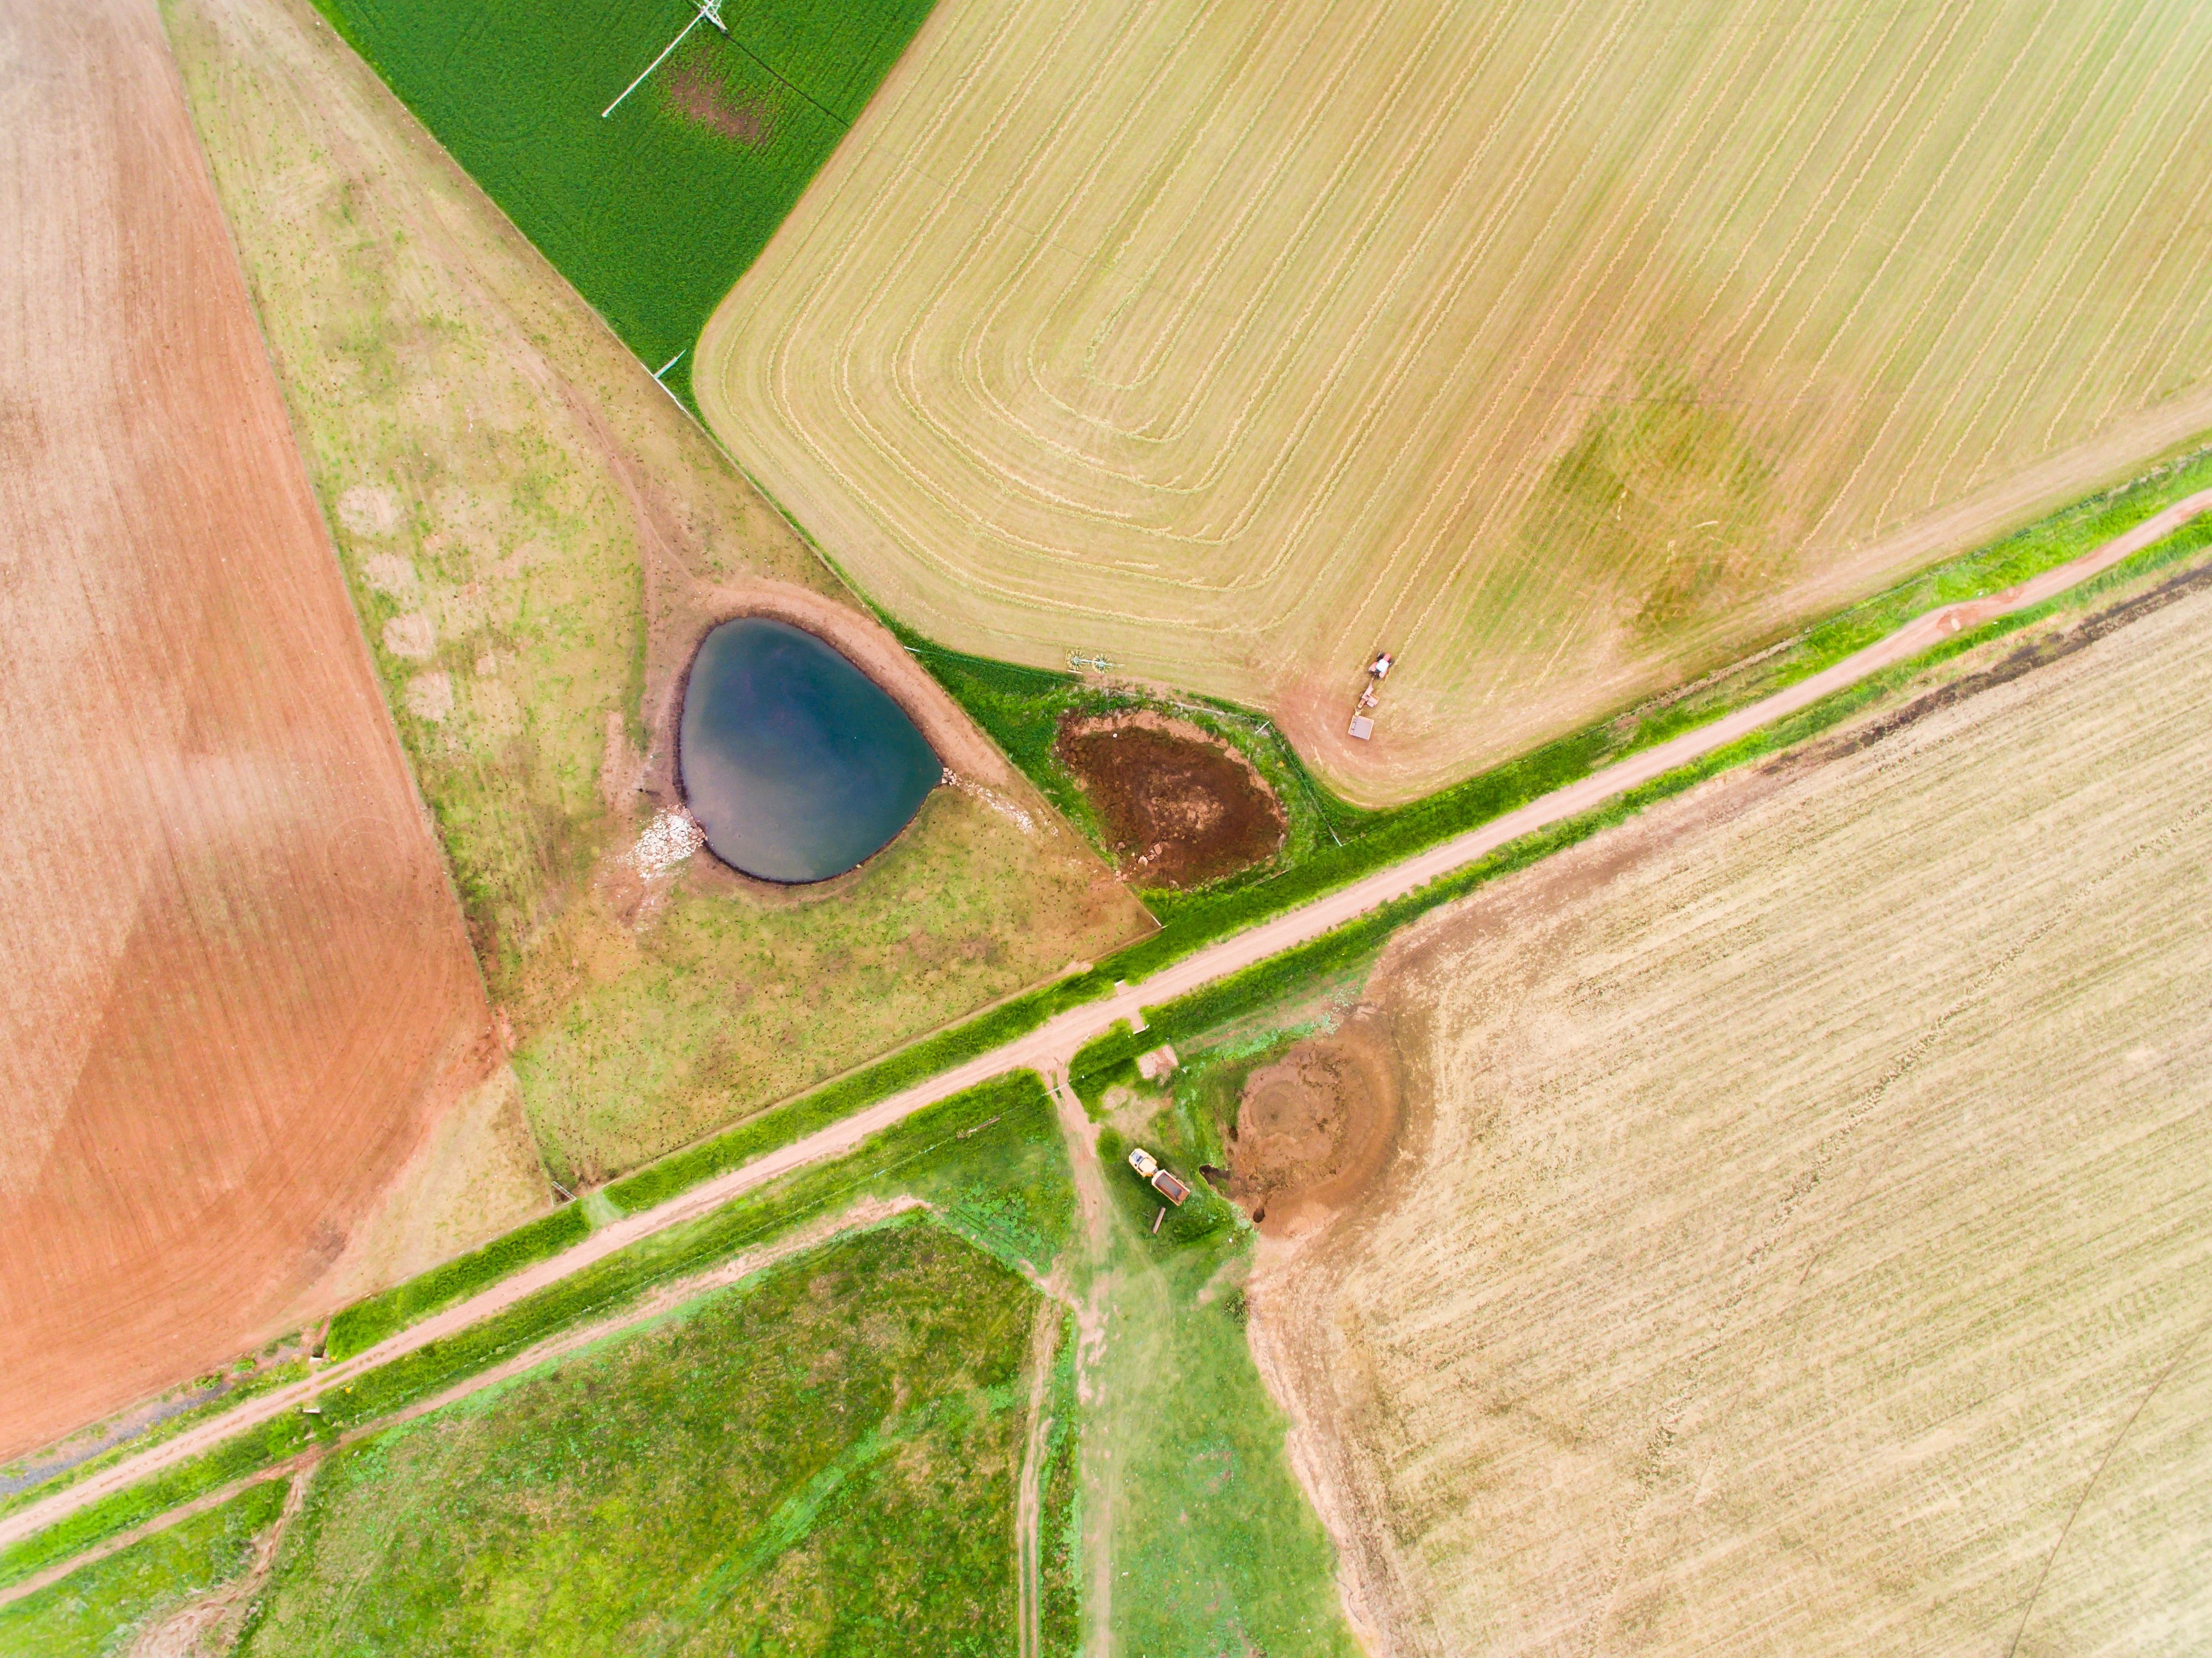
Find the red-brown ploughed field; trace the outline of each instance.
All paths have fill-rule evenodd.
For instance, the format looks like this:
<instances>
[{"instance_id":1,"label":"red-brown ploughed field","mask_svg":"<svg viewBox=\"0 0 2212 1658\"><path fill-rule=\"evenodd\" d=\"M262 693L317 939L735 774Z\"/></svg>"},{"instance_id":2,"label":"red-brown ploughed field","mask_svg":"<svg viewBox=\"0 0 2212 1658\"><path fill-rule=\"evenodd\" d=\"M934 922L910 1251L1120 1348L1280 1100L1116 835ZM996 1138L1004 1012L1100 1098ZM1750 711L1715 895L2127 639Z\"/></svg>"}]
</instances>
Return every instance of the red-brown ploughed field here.
<instances>
[{"instance_id":1,"label":"red-brown ploughed field","mask_svg":"<svg viewBox=\"0 0 2212 1658\"><path fill-rule=\"evenodd\" d=\"M300 461L149 0L0 9L0 226L15 251L0 320L0 1459L218 1363L309 1309L316 1280L445 1104L486 1069L488 1011L463 931Z\"/></svg>"},{"instance_id":2,"label":"red-brown ploughed field","mask_svg":"<svg viewBox=\"0 0 2212 1658\"><path fill-rule=\"evenodd\" d=\"M1143 712L1091 719L1063 715L1055 737L1054 755L1081 786L1104 829L1123 876L1140 887L1188 887L1230 874L1273 856L1281 845L1285 827L1279 803L1249 761L1192 725Z\"/></svg>"}]
</instances>

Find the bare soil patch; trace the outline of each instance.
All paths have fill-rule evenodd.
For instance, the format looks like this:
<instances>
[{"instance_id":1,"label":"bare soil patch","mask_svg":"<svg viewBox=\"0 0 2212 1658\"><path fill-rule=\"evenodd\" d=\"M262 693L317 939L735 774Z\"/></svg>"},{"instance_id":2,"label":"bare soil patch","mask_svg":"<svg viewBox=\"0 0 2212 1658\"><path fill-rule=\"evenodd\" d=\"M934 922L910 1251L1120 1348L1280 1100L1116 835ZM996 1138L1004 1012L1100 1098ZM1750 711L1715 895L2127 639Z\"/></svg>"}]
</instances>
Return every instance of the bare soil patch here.
<instances>
[{"instance_id":1,"label":"bare soil patch","mask_svg":"<svg viewBox=\"0 0 2212 1658\"><path fill-rule=\"evenodd\" d=\"M143 1631L131 1647L127 1658L221 1658L234 1651L245 1619L266 1582L284 1537L303 1507L315 1469L312 1465L291 1474L286 1499L277 1518L258 1540L243 1574L198 1598Z\"/></svg>"},{"instance_id":2,"label":"bare soil patch","mask_svg":"<svg viewBox=\"0 0 2212 1658\"><path fill-rule=\"evenodd\" d=\"M1096 810L1125 876L1142 885L1177 888L1196 885L1243 870L1274 854L1282 844L1285 823L1280 803L1248 759L1193 725L1144 712L1091 720L1064 715L1054 744L1054 755L1073 774Z\"/></svg>"},{"instance_id":3,"label":"bare soil patch","mask_svg":"<svg viewBox=\"0 0 2212 1658\"><path fill-rule=\"evenodd\" d=\"M154 8L127 0L0 11L0 62L38 70L0 89L11 117L0 129L14 275L0 320L0 408L9 411L8 462L0 467L0 589L8 594L7 668L1 675L0 937L0 1458L183 1382L319 1310L317 1283L449 1108L495 1063L490 1017L454 897L400 750L301 459ZM354 517L381 525L381 506L359 501Z\"/></svg>"},{"instance_id":4,"label":"bare soil patch","mask_svg":"<svg viewBox=\"0 0 2212 1658\"><path fill-rule=\"evenodd\" d=\"M712 131L756 149L766 143L773 132L767 112L754 103L733 97L728 89L694 64L673 70L667 81L667 100L679 113Z\"/></svg>"},{"instance_id":5,"label":"bare soil patch","mask_svg":"<svg viewBox=\"0 0 2212 1658\"><path fill-rule=\"evenodd\" d=\"M1396 1047L1382 1015L1364 1009L1334 1032L1308 1040L1249 1077L1230 1137L1231 1161L1225 1188L1270 1237L1308 1236L1355 1204L1386 1168L1395 1149L1401 1118L1401 1083Z\"/></svg>"}]
</instances>

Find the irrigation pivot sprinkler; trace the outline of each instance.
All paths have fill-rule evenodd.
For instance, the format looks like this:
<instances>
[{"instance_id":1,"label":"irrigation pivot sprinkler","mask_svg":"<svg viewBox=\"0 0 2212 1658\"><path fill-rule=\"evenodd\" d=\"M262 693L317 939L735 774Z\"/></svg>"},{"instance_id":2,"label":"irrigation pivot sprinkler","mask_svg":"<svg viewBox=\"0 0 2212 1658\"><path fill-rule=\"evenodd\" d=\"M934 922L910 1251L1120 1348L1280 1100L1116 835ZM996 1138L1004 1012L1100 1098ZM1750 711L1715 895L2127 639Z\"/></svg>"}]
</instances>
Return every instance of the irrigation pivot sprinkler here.
<instances>
[{"instance_id":1,"label":"irrigation pivot sprinkler","mask_svg":"<svg viewBox=\"0 0 2212 1658\"><path fill-rule=\"evenodd\" d=\"M698 0L697 12L683 29L646 68L602 112L602 119L605 118L660 64L703 19L726 35L728 31L721 18L722 0Z\"/></svg>"}]
</instances>

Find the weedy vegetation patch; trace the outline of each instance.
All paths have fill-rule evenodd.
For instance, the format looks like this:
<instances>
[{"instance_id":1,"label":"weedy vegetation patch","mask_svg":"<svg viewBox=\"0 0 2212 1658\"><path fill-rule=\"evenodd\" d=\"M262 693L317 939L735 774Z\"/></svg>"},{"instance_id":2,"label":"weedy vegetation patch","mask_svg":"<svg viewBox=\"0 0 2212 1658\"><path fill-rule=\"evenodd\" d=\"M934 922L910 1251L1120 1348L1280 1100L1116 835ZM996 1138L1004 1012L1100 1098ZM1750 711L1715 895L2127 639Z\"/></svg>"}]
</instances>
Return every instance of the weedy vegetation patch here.
<instances>
[{"instance_id":1,"label":"weedy vegetation patch","mask_svg":"<svg viewBox=\"0 0 2212 1658\"><path fill-rule=\"evenodd\" d=\"M287 1493L286 1482L276 1479L252 1486L228 1502L118 1551L0 1609L0 1652L18 1658L110 1658L130 1650L141 1632L189 1600L235 1578L252 1561L256 1535L276 1521Z\"/></svg>"},{"instance_id":2,"label":"weedy vegetation patch","mask_svg":"<svg viewBox=\"0 0 2212 1658\"><path fill-rule=\"evenodd\" d=\"M915 1219L820 1246L651 1327L344 1450L325 1467L283 1554L246 1652L254 1655L519 1650L546 1654L913 1651L998 1654L1014 1620L1015 1497L1026 1427L1025 1353L1042 1298L994 1259L937 1226Z\"/></svg>"}]
</instances>

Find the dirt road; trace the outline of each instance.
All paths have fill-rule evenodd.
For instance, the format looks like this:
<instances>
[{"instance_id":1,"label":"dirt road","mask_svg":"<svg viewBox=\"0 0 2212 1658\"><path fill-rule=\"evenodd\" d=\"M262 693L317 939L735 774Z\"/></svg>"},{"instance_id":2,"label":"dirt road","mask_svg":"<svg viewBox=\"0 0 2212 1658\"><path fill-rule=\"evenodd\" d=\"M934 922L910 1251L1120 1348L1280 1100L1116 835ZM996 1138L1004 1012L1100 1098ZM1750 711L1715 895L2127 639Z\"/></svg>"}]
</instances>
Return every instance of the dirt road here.
<instances>
[{"instance_id":1,"label":"dirt road","mask_svg":"<svg viewBox=\"0 0 2212 1658\"><path fill-rule=\"evenodd\" d=\"M2212 489L2187 498L2094 551L2004 593L1931 611L1825 671L1701 728L1641 753L1342 890L1204 950L1114 998L1069 1011L1038 1029L650 1210L611 1223L579 1244L325 1370L313 1381L272 1392L0 1521L0 1547L27 1537L103 1496L192 1457L252 1425L300 1408L319 1392L439 1340L642 1238L698 1217L793 1169L842 1153L914 1112L1003 1072L1027 1067L1056 1078L1077 1048L1146 1004L1167 1000L1318 936L1528 834L1578 814L1994 616L2040 604L2161 538L2212 506Z\"/></svg>"}]
</instances>

